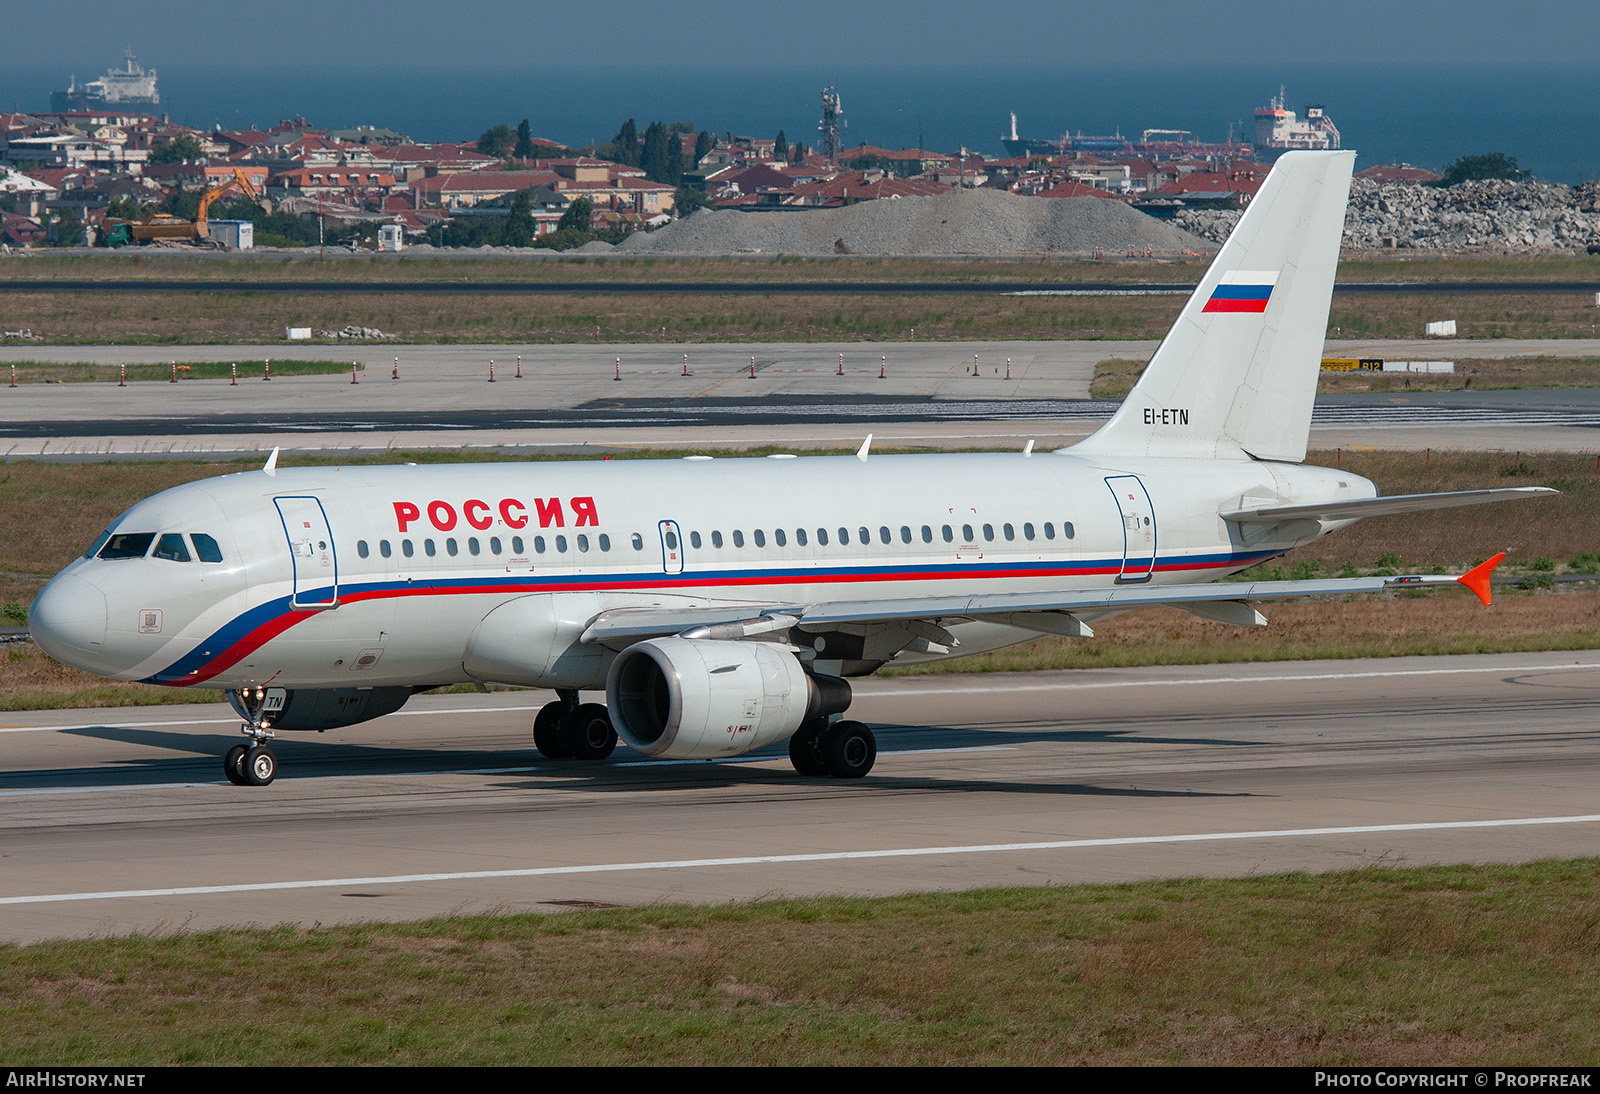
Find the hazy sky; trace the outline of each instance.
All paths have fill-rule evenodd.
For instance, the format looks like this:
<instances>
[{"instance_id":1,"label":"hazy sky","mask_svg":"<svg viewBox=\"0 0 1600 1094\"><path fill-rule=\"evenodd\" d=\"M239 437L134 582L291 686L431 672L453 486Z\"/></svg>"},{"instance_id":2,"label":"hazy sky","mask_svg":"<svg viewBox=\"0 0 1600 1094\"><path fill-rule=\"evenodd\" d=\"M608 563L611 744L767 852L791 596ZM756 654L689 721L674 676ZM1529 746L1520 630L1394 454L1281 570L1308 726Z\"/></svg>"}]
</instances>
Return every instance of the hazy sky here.
<instances>
[{"instance_id":1,"label":"hazy sky","mask_svg":"<svg viewBox=\"0 0 1600 1094\"><path fill-rule=\"evenodd\" d=\"M1069 65L1074 61L1183 61L1518 62L1595 60L1600 43L1600 4L1593 0L1343 0L1142 0L1136 4L1109 0L820 0L780 5L753 0L616 0L600 5L555 4L544 0L381 0L276 0L262 4L219 4L197 0L54 0L7 5L8 55L17 62L57 63L84 76L96 75L128 45L150 66L184 63L418 65L592 63L598 66L641 64L949 64L981 80L984 65Z\"/></svg>"}]
</instances>

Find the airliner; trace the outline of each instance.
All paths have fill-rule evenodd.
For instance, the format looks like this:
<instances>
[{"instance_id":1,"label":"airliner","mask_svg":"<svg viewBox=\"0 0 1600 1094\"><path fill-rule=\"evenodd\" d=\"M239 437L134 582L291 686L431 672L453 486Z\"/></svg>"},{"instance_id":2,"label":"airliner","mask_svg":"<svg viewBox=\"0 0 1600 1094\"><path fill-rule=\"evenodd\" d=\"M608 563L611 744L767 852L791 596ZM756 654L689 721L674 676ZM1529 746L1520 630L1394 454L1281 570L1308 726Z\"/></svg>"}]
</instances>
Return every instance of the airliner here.
<instances>
[{"instance_id":1,"label":"airliner","mask_svg":"<svg viewBox=\"0 0 1600 1094\"><path fill-rule=\"evenodd\" d=\"M1240 626L1263 625L1262 600L1466 584L1487 604L1491 559L1465 574L1264 582L1220 580L1366 517L1553 494L1533 487L1379 498L1373 483L1345 470L1303 464L1354 153L1297 151L1282 155L1121 407L1093 436L1062 451L874 456L870 436L854 455L430 466L278 468L276 450L262 469L180 485L132 506L42 590L29 611L33 639L57 660L106 677L181 688L222 687L242 720L242 740L223 757L229 781L264 786L277 776L276 733L343 728L399 710L413 694L463 682L552 688L557 697L533 718L533 745L548 759L600 760L620 741L648 757L718 759L785 742L800 775L860 778L872 769L878 747L869 726L847 718L852 680L886 666L957 657L1056 634L1089 640L1099 619L1160 605Z\"/></svg>"}]
</instances>

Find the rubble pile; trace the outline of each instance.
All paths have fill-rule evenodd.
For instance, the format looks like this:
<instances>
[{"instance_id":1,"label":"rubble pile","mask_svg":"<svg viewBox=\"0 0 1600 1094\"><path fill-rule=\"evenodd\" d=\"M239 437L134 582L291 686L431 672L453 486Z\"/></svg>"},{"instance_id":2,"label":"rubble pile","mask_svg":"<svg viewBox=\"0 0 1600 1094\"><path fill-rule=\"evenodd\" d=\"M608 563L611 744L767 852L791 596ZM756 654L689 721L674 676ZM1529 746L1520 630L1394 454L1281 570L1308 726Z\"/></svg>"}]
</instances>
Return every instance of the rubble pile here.
<instances>
[{"instance_id":1,"label":"rubble pile","mask_svg":"<svg viewBox=\"0 0 1600 1094\"><path fill-rule=\"evenodd\" d=\"M1357 250L1404 249L1505 254L1531 254L1578 250L1600 241L1600 181L1572 187L1540 181L1481 180L1443 188L1397 184L1381 185L1366 179L1355 179L1352 186L1343 239L1344 246ZM1220 244L1240 217L1237 211L1181 210L1174 222L1193 234Z\"/></svg>"},{"instance_id":2,"label":"rubble pile","mask_svg":"<svg viewBox=\"0 0 1600 1094\"><path fill-rule=\"evenodd\" d=\"M397 339L397 335L384 332L377 328L354 325L350 325L338 331L324 330L316 330L315 337L324 339L389 340Z\"/></svg>"}]
</instances>

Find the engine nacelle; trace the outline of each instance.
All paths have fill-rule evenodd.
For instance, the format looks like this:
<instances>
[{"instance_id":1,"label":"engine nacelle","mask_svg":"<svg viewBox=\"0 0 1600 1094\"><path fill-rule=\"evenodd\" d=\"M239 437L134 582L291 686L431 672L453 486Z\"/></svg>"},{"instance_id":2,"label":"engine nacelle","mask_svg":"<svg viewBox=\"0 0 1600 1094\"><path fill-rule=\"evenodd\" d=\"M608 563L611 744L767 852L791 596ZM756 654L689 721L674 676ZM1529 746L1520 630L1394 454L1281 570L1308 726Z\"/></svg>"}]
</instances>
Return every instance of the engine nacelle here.
<instances>
[{"instance_id":1,"label":"engine nacelle","mask_svg":"<svg viewBox=\"0 0 1600 1094\"><path fill-rule=\"evenodd\" d=\"M294 689L264 688L258 698L256 688L227 692L228 700L247 722L259 718L271 729L287 731L320 731L349 726L395 712L401 708L413 693L409 687L379 687L375 688Z\"/></svg>"},{"instance_id":2,"label":"engine nacelle","mask_svg":"<svg viewBox=\"0 0 1600 1094\"><path fill-rule=\"evenodd\" d=\"M630 747L646 755L667 758L711 758L735 755L789 738L806 719L843 710L850 704L850 687L842 680L809 677L791 652L772 644L668 637L636 643L621 652L611 666L607 683L608 708L619 737Z\"/></svg>"}]
</instances>

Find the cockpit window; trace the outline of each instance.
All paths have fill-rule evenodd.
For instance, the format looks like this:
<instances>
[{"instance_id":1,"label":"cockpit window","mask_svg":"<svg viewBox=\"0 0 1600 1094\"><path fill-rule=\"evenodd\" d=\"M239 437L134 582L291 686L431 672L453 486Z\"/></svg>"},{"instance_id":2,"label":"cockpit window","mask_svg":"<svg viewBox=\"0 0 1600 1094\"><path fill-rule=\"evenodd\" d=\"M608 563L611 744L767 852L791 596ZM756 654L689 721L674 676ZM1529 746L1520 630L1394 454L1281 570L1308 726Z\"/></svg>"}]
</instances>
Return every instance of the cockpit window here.
<instances>
[{"instance_id":1,"label":"cockpit window","mask_svg":"<svg viewBox=\"0 0 1600 1094\"><path fill-rule=\"evenodd\" d=\"M201 562L212 563L219 563L223 561L222 553L216 540L209 535L201 533L193 533L191 537L196 552Z\"/></svg>"},{"instance_id":2,"label":"cockpit window","mask_svg":"<svg viewBox=\"0 0 1600 1094\"><path fill-rule=\"evenodd\" d=\"M159 540L153 553L153 557L178 562L191 562L191 556L182 535L177 533L168 533L160 536Z\"/></svg>"},{"instance_id":3,"label":"cockpit window","mask_svg":"<svg viewBox=\"0 0 1600 1094\"><path fill-rule=\"evenodd\" d=\"M86 551L82 557L86 559L95 557L111 536L111 530L109 529L103 531Z\"/></svg>"},{"instance_id":4,"label":"cockpit window","mask_svg":"<svg viewBox=\"0 0 1600 1094\"><path fill-rule=\"evenodd\" d=\"M155 537L155 533L121 533L111 535L98 554L98 558L105 559L142 558L147 554Z\"/></svg>"}]
</instances>

